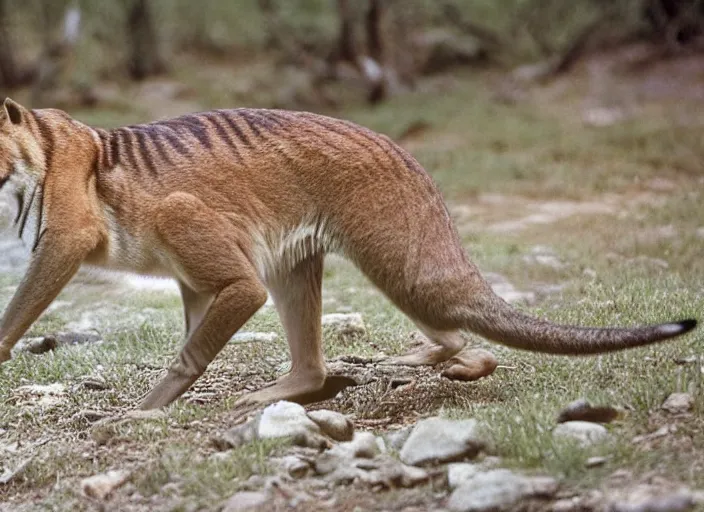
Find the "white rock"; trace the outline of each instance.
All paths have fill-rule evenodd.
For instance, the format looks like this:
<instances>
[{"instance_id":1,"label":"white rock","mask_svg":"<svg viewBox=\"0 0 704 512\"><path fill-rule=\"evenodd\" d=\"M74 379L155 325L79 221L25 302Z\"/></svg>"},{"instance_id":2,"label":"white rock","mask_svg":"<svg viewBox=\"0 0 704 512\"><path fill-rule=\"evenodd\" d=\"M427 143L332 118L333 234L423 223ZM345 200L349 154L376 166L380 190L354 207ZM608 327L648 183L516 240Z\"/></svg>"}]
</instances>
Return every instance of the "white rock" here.
<instances>
[{"instance_id":1,"label":"white rock","mask_svg":"<svg viewBox=\"0 0 704 512\"><path fill-rule=\"evenodd\" d=\"M413 426L409 426L397 430L391 431L386 433L384 437L387 445L392 449L396 451L400 451L413 430Z\"/></svg>"},{"instance_id":2,"label":"white rock","mask_svg":"<svg viewBox=\"0 0 704 512\"><path fill-rule=\"evenodd\" d=\"M242 491L235 494L226 501L222 509L222 512L242 512L260 510L264 510L264 507L269 500L269 496L265 493L261 492Z\"/></svg>"},{"instance_id":3,"label":"white rock","mask_svg":"<svg viewBox=\"0 0 704 512\"><path fill-rule=\"evenodd\" d=\"M601 425L594 423L582 421L568 421L558 425L553 431L553 436L557 438L570 439L576 440L580 445L584 447L602 442L608 439L608 432L606 428Z\"/></svg>"},{"instance_id":4,"label":"white rock","mask_svg":"<svg viewBox=\"0 0 704 512\"><path fill-rule=\"evenodd\" d=\"M232 338L231 341L237 343L260 342L272 342L278 340L278 334L274 332L254 332L245 331L236 333Z\"/></svg>"},{"instance_id":5,"label":"white rock","mask_svg":"<svg viewBox=\"0 0 704 512\"><path fill-rule=\"evenodd\" d=\"M262 413L257 430L258 437L263 439L270 438L292 437L298 435L317 434L321 431L317 424L308 417L305 410L301 405L290 402L280 401L265 408Z\"/></svg>"},{"instance_id":6,"label":"white rock","mask_svg":"<svg viewBox=\"0 0 704 512\"><path fill-rule=\"evenodd\" d=\"M342 453L346 453L355 458L372 458L381 453L376 436L369 432L355 432L352 441L341 443L338 446L333 448L333 450L337 449Z\"/></svg>"},{"instance_id":7,"label":"white rock","mask_svg":"<svg viewBox=\"0 0 704 512\"><path fill-rule=\"evenodd\" d=\"M449 488L454 489L468 480L482 472L482 468L478 464L468 463L452 463L447 466L448 471L447 475L448 479Z\"/></svg>"},{"instance_id":8,"label":"white rock","mask_svg":"<svg viewBox=\"0 0 704 512\"><path fill-rule=\"evenodd\" d=\"M669 395L660 408L672 414L678 414L685 413L691 410L694 404L694 399L692 395L688 393L674 393Z\"/></svg>"},{"instance_id":9,"label":"white rock","mask_svg":"<svg viewBox=\"0 0 704 512\"><path fill-rule=\"evenodd\" d=\"M466 457L474 457L489 443L477 420L451 420L434 417L423 420L416 425L400 452L400 458L405 464L418 465L435 461L443 462L456 460Z\"/></svg>"},{"instance_id":10,"label":"white rock","mask_svg":"<svg viewBox=\"0 0 704 512\"><path fill-rule=\"evenodd\" d=\"M527 477L517 474L505 469L497 469L481 473L466 481L454 490L448 502L448 506L450 510L461 512L492 512L513 509L513 505L523 498L534 496L549 497L554 495L558 489L558 484L554 479L547 477Z\"/></svg>"},{"instance_id":11,"label":"white rock","mask_svg":"<svg viewBox=\"0 0 704 512\"><path fill-rule=\"evenodd\" d=\"M323 433L335 441L349 441L353 439L354 431L354 427L351 421L344 415L338 412L327 410L316 410L308 413L308 417L317 424Z\"/></svg>"},{"instance_id":12,"label":"white rock","mask_svg":"<svg viewBox=\"0 0 704 512\"><path fill-rule=\"evenodd\" d=\"M322 323L323 327L328 327L343 335L362 335L366 333L366 328L361 313L334 313L330 314L322 315Z\"/></svg>"},{"instance_id":13,"label":"white rock","mask_svg":"<svg viewBox=\"0 0 704 512\"><path fill-rule=\"evenodd\" d=\"M128 471L121 470L117 471L108 471L107 473L96 475L86 478L81 481L81 491L87 496L101 500L105 499L115 490L127 482L130 475Z\"/></svg>"}]
</instances>

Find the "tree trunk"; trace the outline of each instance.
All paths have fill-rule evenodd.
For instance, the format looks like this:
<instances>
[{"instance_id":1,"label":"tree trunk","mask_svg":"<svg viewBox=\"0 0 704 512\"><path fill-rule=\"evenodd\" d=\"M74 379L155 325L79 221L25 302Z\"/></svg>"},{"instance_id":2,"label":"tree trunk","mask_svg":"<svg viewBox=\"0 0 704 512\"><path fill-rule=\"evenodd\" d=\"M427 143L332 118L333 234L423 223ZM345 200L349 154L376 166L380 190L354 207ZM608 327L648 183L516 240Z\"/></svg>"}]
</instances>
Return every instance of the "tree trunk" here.
<instances>
[{"instance_id":1,"label":"tree trunk","mask_svg":"<svg viewBox=\"0 0 704 512\"><path fill-rule=\"evenodd\" d=\"M134 0L129 10L127 18L128 41L130 52L128 66L130 75L136 80L141 80L149 76L161 73L166 69L160 54L158 40L152 17L148 0Z\"/></svg>"},{"instance_id":2,"label":"tree trunk","mask_svg":"<svg viewBox=\"0 0 704 512\"><path fill-rule=\"evenodd\" d=\"M9 29L10 25L7 14L7 6L5 0L0 0L0 86L10 88L19 85L20 79L15 57L14 48L11 38Z\"/></svg>"}]
</instances>

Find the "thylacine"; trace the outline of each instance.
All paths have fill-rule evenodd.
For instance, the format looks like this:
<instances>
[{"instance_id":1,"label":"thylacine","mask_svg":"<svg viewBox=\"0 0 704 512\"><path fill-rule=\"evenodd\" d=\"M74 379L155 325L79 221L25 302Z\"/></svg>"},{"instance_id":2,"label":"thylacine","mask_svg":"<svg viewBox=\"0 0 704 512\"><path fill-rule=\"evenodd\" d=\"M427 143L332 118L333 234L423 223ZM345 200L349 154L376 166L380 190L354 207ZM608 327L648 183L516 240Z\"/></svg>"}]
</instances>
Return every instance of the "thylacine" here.
<instances>
[{"instance_id":1,"label":"thylacine","mask_svg":"<svg viewBox=\"0 0 704 512\"><path fill-rule=\"evenodd\" d=\"M352 260L432 341L416 352L392 359L392 363L433 364L450 358L465 345L459 331L468 330L512 347L554 354L593 354L644 345L683 334L696 326L693 320L647 327L602 329L561 326L522 315L496 296L464 253L446 207L430 177L410 155L386 137L351 123L309 113L258 109L219 110L108 131L90 128L56 109L28 110L7 98L0 112L0 183L14 182L20 202L19 223L32 211L37 220L30 266L0 323L0 362L9 360L12 347L84 263L145 274L174 277L180 285L185 311L187 341L166 375L140 404L143 408L161 407L173 401L191 386L234 333L263 305L270 291L288 338L292 361L291 372L272 385L248 396L247 400L299 399L324 387L326 371L321 344L321 284L324 253L334 251Z\"/></svg>"}]
</instances>

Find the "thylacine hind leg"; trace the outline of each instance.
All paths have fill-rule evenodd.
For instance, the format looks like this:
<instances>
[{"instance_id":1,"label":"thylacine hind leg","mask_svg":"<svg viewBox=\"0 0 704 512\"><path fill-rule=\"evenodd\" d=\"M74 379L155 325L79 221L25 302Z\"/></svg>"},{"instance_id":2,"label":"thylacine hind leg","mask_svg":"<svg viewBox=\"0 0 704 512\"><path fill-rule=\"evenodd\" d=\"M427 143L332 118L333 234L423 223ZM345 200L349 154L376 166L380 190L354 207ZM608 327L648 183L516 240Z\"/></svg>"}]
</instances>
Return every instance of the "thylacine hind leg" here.
<instances>
[{"instance_id":1,"label":"thylacine hind leg","mask_svg":"<svg viewBox=\"0 0 704 512\"><path fill-rule=\"evenodd\" d=\"M464 348L466 341L459 330L453 330L443 331L431 328L417 321L416 324L420 330L427 338L421 342L419 346L413 349L409 352L400 356L391 357L382 361L382 364L405 365L413 366L426 365L434 365L446 361L457 354Z\"/></svg>"},{"instance_id":2,"label":"thylacine hind leg","mask_svg":"<svg viewBox=\"0 0 704 512\"><path fill-rule=\"evenodd\" d=\"M286 400L305 403L321 400L324 392L326 372L322 346L322 328L321 324L322 308L321 290L323 266L323 253L318 253L298 263L292 270L281 272L276 276L269 279L268 286L285 331L291 355L291 371L267 387L244 396L239 403L263 403L280 400Z\"/></svg>"}]
</instances>

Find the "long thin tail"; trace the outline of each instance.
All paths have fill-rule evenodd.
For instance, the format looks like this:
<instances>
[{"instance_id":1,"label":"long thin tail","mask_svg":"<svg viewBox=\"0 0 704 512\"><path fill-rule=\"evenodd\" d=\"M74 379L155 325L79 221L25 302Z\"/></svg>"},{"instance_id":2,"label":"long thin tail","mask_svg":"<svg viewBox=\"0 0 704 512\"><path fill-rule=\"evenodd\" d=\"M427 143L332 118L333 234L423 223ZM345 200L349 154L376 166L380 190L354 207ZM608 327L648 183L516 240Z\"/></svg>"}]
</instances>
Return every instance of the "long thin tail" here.
<instances>
[{"instance_id":1,"label":"long thin tail","mask_svg":"<svg viewBox=\"0 0 704 512\"><path fill-rule=\"evenodd\" d=\"M490 340L515 348L544 353L568 355L588 355L621 350L646 345L682 335L694 329L698 323L695 319L689 319L673 323L631 328L594 328L560 325L528 316L515 309L497 296L491 295L477 308L465 317L464 328L472 331Z\"/></svg>"}]
</instances>

